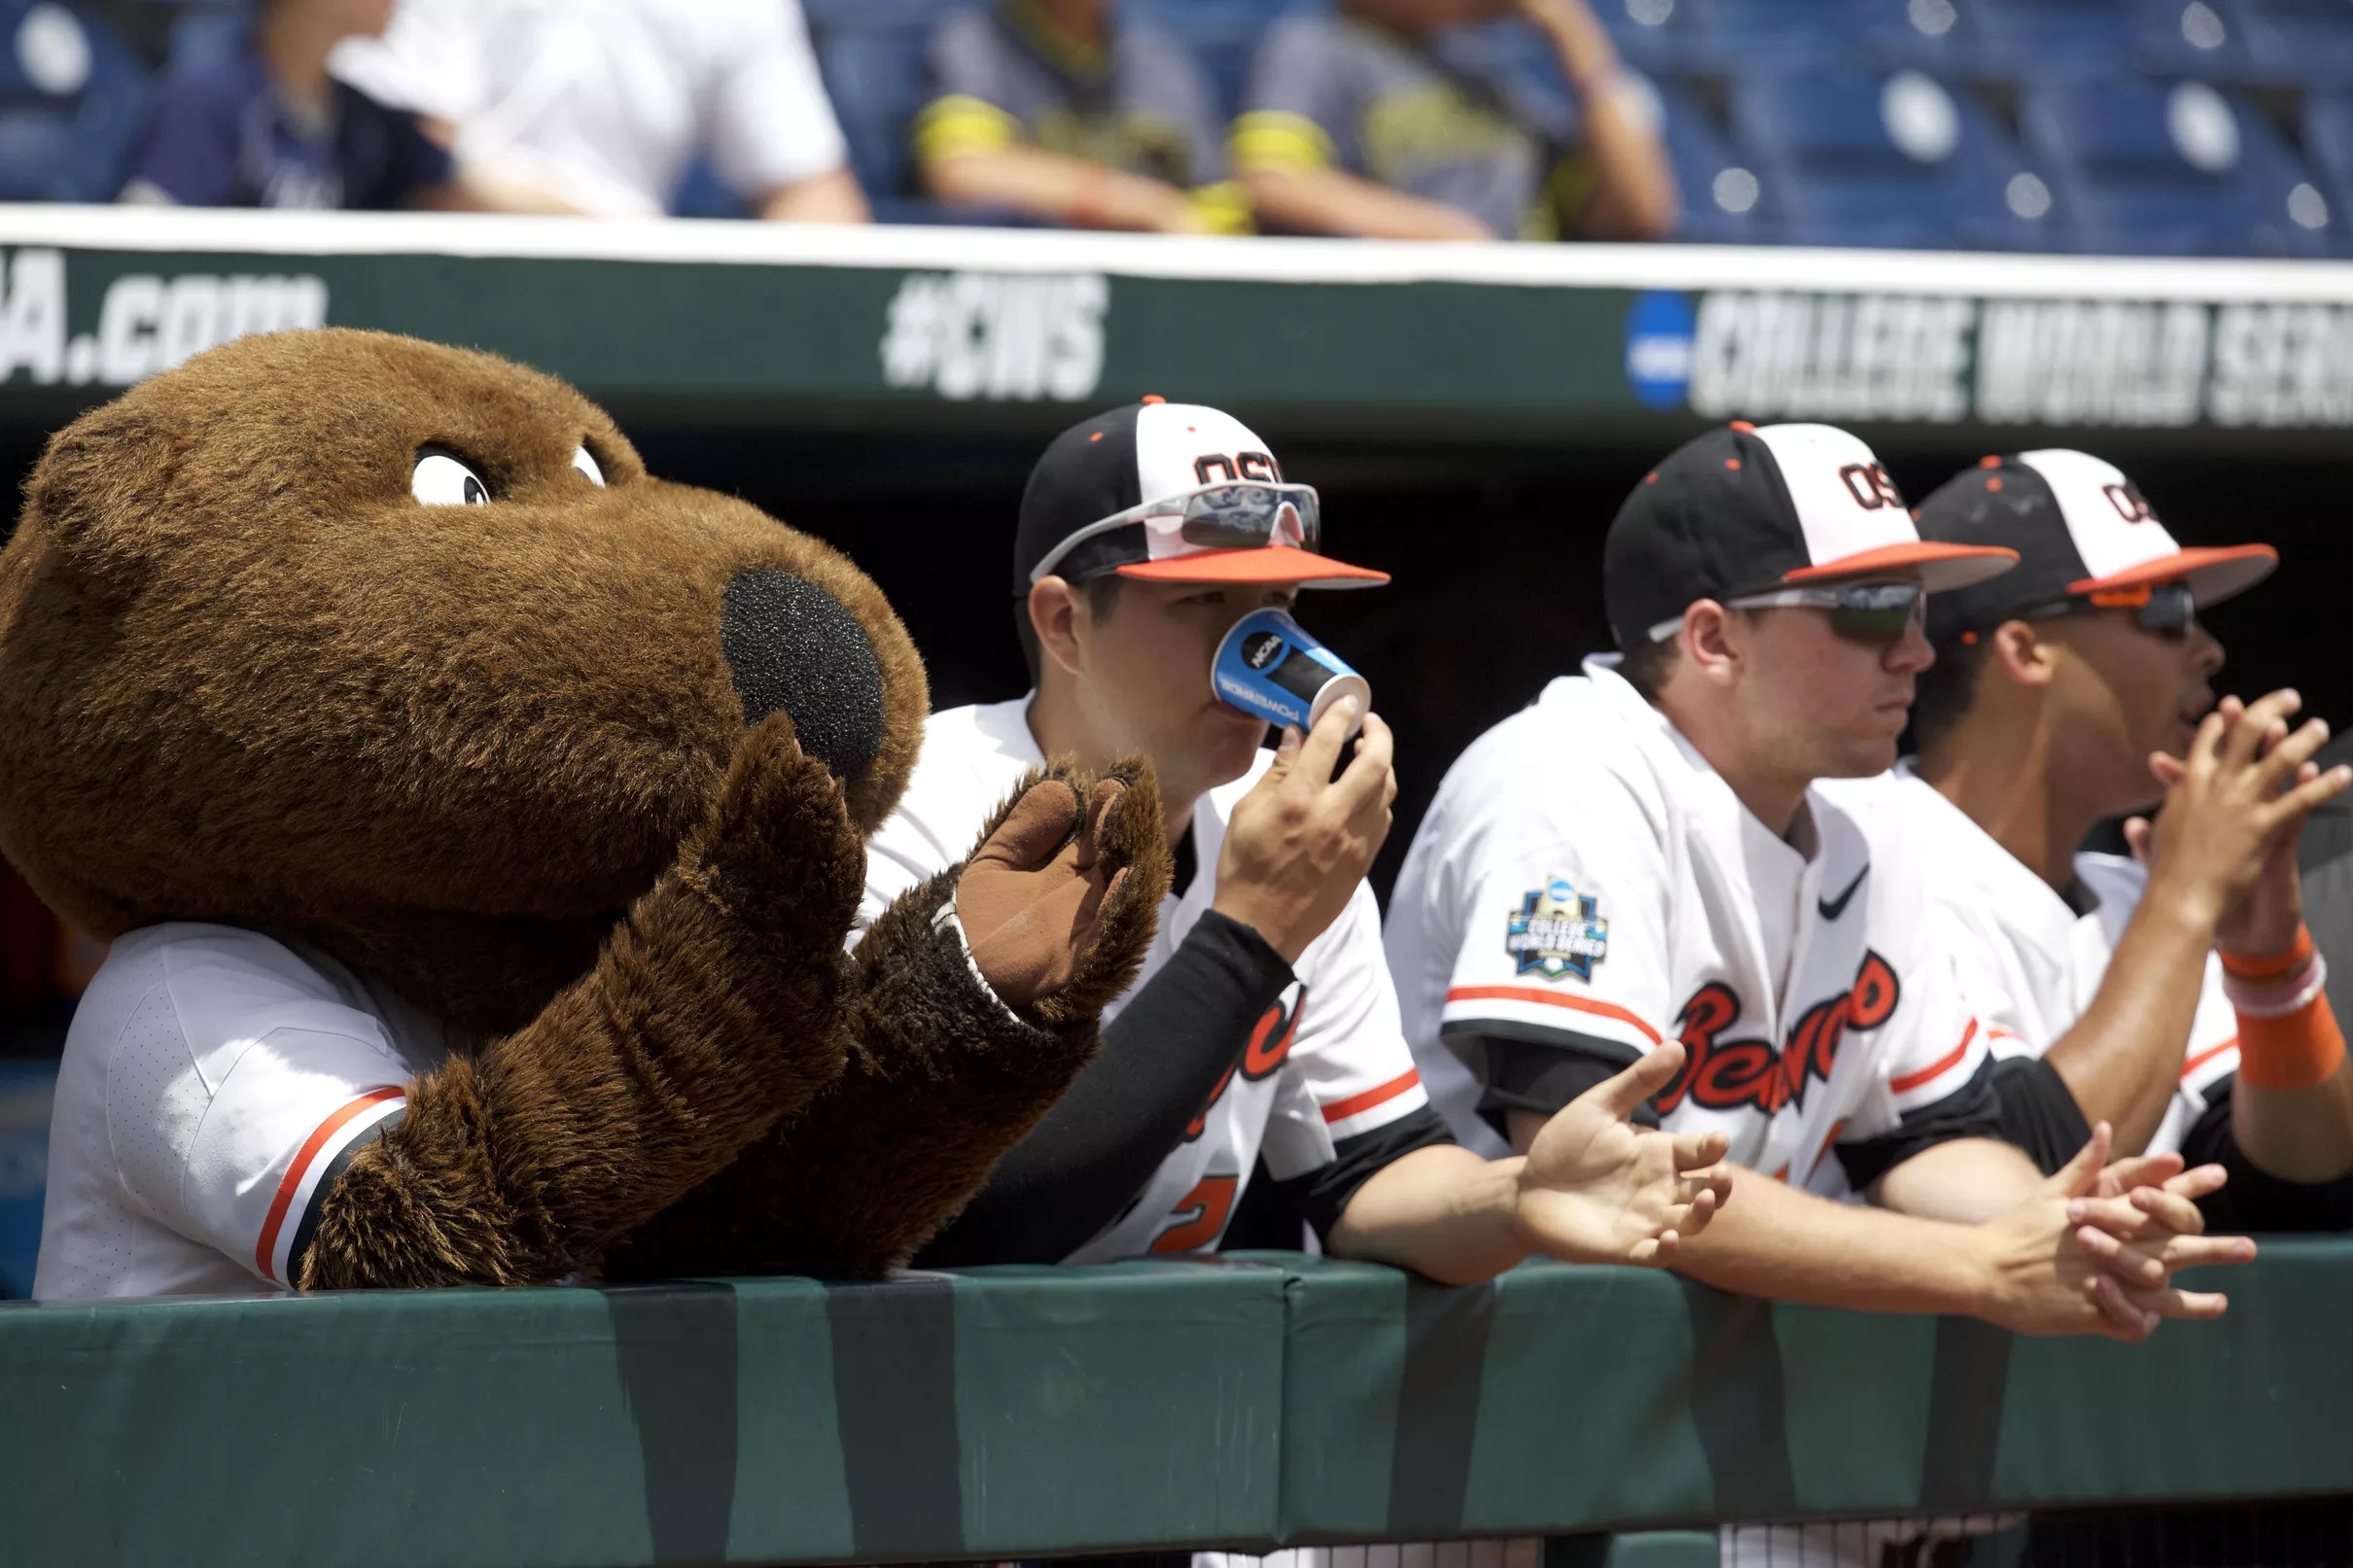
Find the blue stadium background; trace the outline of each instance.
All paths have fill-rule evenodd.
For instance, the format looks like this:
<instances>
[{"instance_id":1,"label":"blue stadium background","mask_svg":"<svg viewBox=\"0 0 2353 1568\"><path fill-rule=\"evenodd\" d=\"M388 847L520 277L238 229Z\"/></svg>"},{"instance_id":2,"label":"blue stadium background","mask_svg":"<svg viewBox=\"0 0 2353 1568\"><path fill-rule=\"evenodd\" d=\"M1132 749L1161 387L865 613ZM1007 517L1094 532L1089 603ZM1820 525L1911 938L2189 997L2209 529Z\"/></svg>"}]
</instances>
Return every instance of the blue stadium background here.
<instances>
[{"instance_id":1,"label":"blue stadium background","mask_svg":"<svg viewBox=\"0 0 2353 1568\"><path fill-rule=\"evenodd\" d=\"M2327 0L1594 0L1627 58L1652 87L1685 199L1680 240L2174 255L2315 257L2353 255L2353 4ZM246 24L246 7L219 0L0 0L0 200L105 200L111 195L120 153L155 76L217 52ZM909 195L904 128L924 94L922 44L931 22L961 0L804 0L858 174L888 220L936 221L940 210ZM1239 95L1254 41L1272 18L1325 0L1123 0L1126 13L1175 33L1197 51L1228 103ZM1452 48L1505 63L1529 94L1566 92L1532 31L1501 23L1457 37ZM687 216L732 216L734 200L702 170L676 192L675 209ZM66 25L87 42L86 72L41 71Z\"/></svg>"}]
</instances>

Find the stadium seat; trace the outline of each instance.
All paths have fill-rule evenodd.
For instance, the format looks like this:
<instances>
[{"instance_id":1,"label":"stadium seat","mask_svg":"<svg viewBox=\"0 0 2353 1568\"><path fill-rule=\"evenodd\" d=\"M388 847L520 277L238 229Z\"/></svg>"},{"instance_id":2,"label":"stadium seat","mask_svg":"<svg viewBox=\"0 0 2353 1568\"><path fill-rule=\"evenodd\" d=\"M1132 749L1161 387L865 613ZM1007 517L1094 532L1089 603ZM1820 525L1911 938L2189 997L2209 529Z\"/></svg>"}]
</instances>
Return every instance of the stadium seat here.
<instances>
[{"instance_id":1,"label":"stadium seat","mask_svg":"<svg viewBox=\"0 0 2353 1568\"><path fill-rule=\"evenodd\" d=\"M1693 11L1696 52L1717 68L1736 69L1760 67L1814 68L1850 60L1870 11L1881 9L1863 0L1680 0Z\"/></svg>"},{"instance_id":2,"label":"stadium seat","mask_svg":"<svg viewBox=\"0 0 2353 1568\"><path fill-rule=\"evenodd\" d=\"M2036 77L2111 75L2131 63L2137 35L2135 9L2127 0L1951 0L1956 10L1967 15L1977 33L1981 66L2003 73Z\"/></svg>"},{"instance_id":3,"label":"stadium seat","mask_svg":"<svg viewBox=\"0 0 2353 1568\"><path fill-rule=\"evenodd\" d=\"M2353 89L2313 93L2304 98L2300 131L2306 156L2321 183L2322 192L2338 216L2337 228L2346 229L2346 218L2353 217ZM2342 234L2337 247L2340 253L2348 248Z\"/></svg>"},{"instance_id":4,"label":"stadium seat","mask_svg":"<svg viewBox=\"0 0 2353 1568\"><path fill-rule=\"evenodd\" d=\"M1594 12L1610 32L1622 54L1633 65L1648 72L1707 69L1711 64L1698 14L1702 0L1591 0Z\"/></svg>"},{"instance_id":5,"label":"stadium seat","mask_svg":"<svg viewBox=\"0 0 2353 1568\"><path fill-rule=\"evenodd\" d=\"M1665 143L1681 197L1681 209L1673 238L1692 243L1771 243L1783 237L1777 220L1778 210L1768 173L1759 167L1758 159L1736 151L1715 117L1696 93L1670 78L1653 83L1660 107Z\"/></svg>"},{"instance_id":6,"label":"stadium seat","mask_svg":"<svg viewBox=\"0 0 2353 1568\"><path fill-rule=\"evenodd\" d=\"M825 84L849 146L853 170L872 200L905 198L912 191L907 130L927 96L926 40L931 23L962 2L957 0L811 0L805 5Z\"/></svg>"},{"instance_id":7,"label":"stadium seat","mask_svg":"<svg viewBox=\"0 0 2353 1568\"><path fill-rule=\"evenodd\" d=\"M2269 80L2339 87L2353 84L2353 5L2344 0L2238 0L2233 9L2254 75Z\"/></svg>"},{"instance_id":8,"label":"stadium seat","mask_svg":"<svg viewBox=\"0 0 2353 1568\"><path fill-rule=\"evenodd\" d=\"M1855 70L1756 72L1735 79L1730 95L1732 124L1740 144L1771 171L1779 194L1786 239L1801 243L1892 247L2042 249L2051 247L2055 225L2049 187L1972 94L1909 69L1885 76Z\"/></svg>"},{"instance_id":9,"label":"stadium seat","mask_svg":"<svg viewBox=\"0 0 2353 1568\"><path fill-rule=\"evenodd\" d=\"M2202 82L2161 83L2132 79L2087 79L2029 87L2021 99L2021 121L2030 145L2054 169L2083 248L2094 251L2167 255L2322 255L2344 230L2343 221L2294 156L2254 109Z\"/></svg>"},{"instance_id":10,"label":"stadium seat","mask_svg":"<svg viewBox=\"0 0 2353 1568\"><path fill-rule=\"evenodd\" d=\"M114 195L125 144L136 127L147 89L147 72L125 43L92 17L52 0L0 0L0 199L41 201L105 201Z\"/></svg>"}]
</instances>

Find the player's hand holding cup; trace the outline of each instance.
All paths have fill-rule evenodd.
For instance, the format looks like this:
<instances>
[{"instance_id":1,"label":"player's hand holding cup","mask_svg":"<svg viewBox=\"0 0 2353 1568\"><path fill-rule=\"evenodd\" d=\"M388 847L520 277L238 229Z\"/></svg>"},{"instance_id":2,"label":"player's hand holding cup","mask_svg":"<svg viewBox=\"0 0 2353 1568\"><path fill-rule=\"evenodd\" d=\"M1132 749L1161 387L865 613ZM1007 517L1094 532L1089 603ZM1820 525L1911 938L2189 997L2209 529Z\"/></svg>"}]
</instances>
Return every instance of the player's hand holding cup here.
<instances>
[{"instance_id":1,"label":"player's hand holding cup","mask_svg":"<svg viewBox=\"0 0 2353 1568\"><path fill-rule=\"evenodd\" d=\"M2207 1237L2195 1200L2223 1186L2225 1172L2213 1166L2184 1171L2179 1154L2145 1156L2108 1164L2111 1130L2103 1121L2081 1152L2023 1204L1969 1233L1986 1267L1989 1299L1982 1315L2017 1332L2043 1335L2096 1333L2129 1342L2144 1340L2166 1318L2202 1320L2220 1317L2229 1306L2225 1295L2182 1290L2171 1281L2179 1269L2248 1263L2256 1256L2255 1242L2245 1237Z\"/></svg>"},{"instance_id":2,"label":"player's hand holding cup","mask_svg":"<svg viewBox=\"0 0 2353 1568\"><path fill-rule=\"evenodd\" d=\"M1682 1044L1668 1041L1554 1114L1539 1132L1521 1167L1516 1220L1520 1241L1529 1250L1571 1262L1664 1266L1671 1261L1681 1239L1700 1232L1732 1193L1733 1180L1723 1132L1671 1134L1632 1125L1632 1113L1669 1084L1685 1063Z\"/></svg>"},{"instance_id":3,"label":"player's hand holding cup","mask_svg":"<svg viewBox=\"0 0 2353 1568\"><path fill-rule=\"evenodd\" d=\"M1232 810L1217 865L1214 910L1251 928L1287 961L1296 964L1305 950L1343 912L1388 833L1396 788L1391 763L1393 739L1387 725L1351 696L1334 703L1307 735L1286 726L1272 766ZM1333 769L1360 716L1363 728L1346 769L1333 779Z\"/></svg>"}]
</instances>

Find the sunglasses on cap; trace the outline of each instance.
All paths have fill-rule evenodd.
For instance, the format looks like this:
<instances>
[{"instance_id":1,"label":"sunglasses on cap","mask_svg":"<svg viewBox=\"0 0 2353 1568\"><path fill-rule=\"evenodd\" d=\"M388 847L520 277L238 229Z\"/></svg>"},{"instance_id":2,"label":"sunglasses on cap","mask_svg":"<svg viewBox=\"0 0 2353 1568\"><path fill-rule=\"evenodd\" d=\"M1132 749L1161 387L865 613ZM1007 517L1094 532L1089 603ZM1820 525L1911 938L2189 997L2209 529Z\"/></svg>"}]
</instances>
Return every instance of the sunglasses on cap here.
<instances>
[{"instance_id":1,"label":"sunglasses on cap","mask_svg":"<svg viewBox=\"0 0 2353 1568\"><path fill-rule=\"evenodd\" d=\"M2096 590L2019 612L2014 618L2032 621L2054 618L2100 610L2133 610L2141 629L2167 639L2185 639L2197 625L2195 596L2188 583L2176 581ZM1970 633L1963 640L1972 642L1977 634Z\"/></svg>"},{"instance_id":2,"label":"sunglasses on cap","mask_svg":"<svg viewBox=\"0 0 2353 1568\"><path fill-rule=\"evenodd\" d=\"M1047 554L1029 575L1033 585L1046 577L1081 543L1126 529L1141 529L1144 545L1141 561L1162 561L1209 550L1242 549L1287 545L1317 552L1320 540L1319 500L1313 486L1289 483L1240 482L1215 484L1126 508L1076 530Z\"/></svg>"},{"instance_id":3,"label":"sunglasses on cap","mask_svg":"<svg viewBox=\"0 0 2353 1568\"><path fill-rule=\"evenodd\" d=\"M1927 593L1918 582L1901 581L1789 588L1733 598L1724 602L1727 609L1808 608L1826 610L1832 631L1856 642L1888 645L1899 641L1911 630L1924 624ZM1650 642L1663 642L1678 633L1683 620L1679 616L1649 628Z\"/></svg>"}]
</instances>

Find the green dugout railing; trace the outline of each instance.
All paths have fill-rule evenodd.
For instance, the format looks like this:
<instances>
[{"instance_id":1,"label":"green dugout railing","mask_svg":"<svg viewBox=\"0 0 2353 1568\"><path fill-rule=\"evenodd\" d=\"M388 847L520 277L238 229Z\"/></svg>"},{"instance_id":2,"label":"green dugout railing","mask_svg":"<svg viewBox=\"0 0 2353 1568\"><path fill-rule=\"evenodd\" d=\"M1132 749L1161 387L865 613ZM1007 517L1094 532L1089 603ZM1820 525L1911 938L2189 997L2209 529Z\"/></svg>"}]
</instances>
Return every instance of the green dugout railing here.
<instances>
[{"instance_id":1,"label":"green dugout railing","mask_svg":"<svg viewBox=\"0 0 2353 1568\"><path fill-rule=\"evenodd\" d=\"M91 1306L0 1306L0 1561L37 1563L561 1565L924 1559L1677 1527L1727 1519L1953 1513L2143 1501L2281 1498L2353 1491L2353 1371L2343 1350L2353 1242L2277 1241L2228 1280L2233 1308L2220 1325L2170 1325L2145 1345L2017 1339L1973 1322L1769 1307L1648 1272L1532 1266L1481 1289L1437 1289L1384 1268L1277 1255L1056 1270L989 1270L849 1286L788 1278L614 1288L384 1293Z\"/></svg>"}]
</instances>

